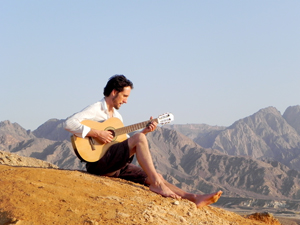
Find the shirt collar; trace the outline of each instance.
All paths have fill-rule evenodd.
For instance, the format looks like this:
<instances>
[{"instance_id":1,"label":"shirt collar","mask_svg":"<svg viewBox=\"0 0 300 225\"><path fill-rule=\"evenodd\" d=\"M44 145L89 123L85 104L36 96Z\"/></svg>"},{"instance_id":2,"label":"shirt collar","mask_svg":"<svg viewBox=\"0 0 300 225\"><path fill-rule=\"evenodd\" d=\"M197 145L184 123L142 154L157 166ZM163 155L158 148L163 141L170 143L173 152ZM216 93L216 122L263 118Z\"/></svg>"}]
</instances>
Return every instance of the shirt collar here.
<instances>
[{"instance_id":1,"label":"shirt collar","mask_svg":"<svg viewBox=\"0 0 300 225\"><path fill-rule=\"evenodd\" d=\"M105 97L101 100L100 101L102 104L102 108L103 110L107 115L109 119L109 114L106 101L105 102ZM113 108L113 116L115 116L115 108Z\"/></svg>"}]
</instances>

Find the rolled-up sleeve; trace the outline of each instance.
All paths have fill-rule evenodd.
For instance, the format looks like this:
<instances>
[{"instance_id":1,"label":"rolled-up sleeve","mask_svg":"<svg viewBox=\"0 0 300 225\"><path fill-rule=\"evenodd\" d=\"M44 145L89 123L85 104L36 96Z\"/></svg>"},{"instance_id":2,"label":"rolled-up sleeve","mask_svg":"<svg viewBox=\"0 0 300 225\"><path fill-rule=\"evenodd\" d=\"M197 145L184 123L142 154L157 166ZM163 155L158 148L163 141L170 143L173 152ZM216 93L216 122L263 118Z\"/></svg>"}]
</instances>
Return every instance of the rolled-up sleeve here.
<instances>
[{"instance_id":1,"label":"rolled-up sleeve","mask_svg":"<svg viewBox=\"0 0 300 225\"><path fill-rule=\"evenodd\" d=\"M79 122L82 122L76 118L69 117L64 123L64 129L70 132L79 137L84 138L90 132L91 128L87 126L83 125Z\"/></svg>"},{"instance_id":2,"label":"rolled-up sleeve","mask_svg":"<svg viewBox=\"0 0 300 225\"><path fill-rule=\"evenodd\" d=\"M65 120L64 125L64 129L79 137L84 138L85 138L88 133L90 132L91 128L80 123L84 120L90 120L99 121L104 119L102 115L106 116L105 115L101 110L101 102L97 102L97 103L91 105L87 107L81 111L77 113L76 113Z\"/></svg>"}]
</instances>

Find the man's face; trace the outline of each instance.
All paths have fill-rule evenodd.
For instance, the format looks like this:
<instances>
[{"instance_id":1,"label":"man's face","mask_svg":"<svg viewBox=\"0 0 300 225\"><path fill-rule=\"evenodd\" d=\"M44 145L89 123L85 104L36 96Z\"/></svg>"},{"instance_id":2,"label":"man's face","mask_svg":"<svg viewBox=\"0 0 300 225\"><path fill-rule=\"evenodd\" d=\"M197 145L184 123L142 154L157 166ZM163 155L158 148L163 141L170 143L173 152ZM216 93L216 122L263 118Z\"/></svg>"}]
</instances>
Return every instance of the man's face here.
<instances>
[{"instance_id":1,"label":"man's face","mask_svg":"<svg viewBox=\"0 0 300 225\"><path fill-rule=\"evenodd\" d=\"M129 96L131 91L131 87L129 86L125 87L124 87L122 92L116 92L116 94L113 98L113 104L115 109L119 109L123 103L127 103L127 100Z\"/></svg>"}]
</instances>

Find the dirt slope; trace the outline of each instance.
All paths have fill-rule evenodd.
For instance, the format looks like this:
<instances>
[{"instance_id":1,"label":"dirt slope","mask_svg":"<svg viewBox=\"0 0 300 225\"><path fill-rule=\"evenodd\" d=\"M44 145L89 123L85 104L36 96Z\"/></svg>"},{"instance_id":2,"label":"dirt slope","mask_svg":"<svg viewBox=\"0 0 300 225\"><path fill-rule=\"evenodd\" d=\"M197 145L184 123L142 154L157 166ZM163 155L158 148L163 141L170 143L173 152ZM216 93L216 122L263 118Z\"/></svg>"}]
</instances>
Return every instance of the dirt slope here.
<instances>
[{"instance_id":1,"label":"dirt slope","mask_svg":"<svg viewBox=\"0 0 300 225\"><path fill-rule=\"evenodd\" d=\"M194 204L184 200L176 201L169 198L164 198L151 192L146 187L122 180L95 176L79 171L73 171L45 168L15 167L17 166L0 165L0 224L16 224L20 225L39 224L69 224L152 224L213 224L232 225L241 224L245 225L256 224L280 224L272 217L267 220L273 223L265 223L254 220L244 218L232 212L227 211L211 206L205 207L201 209L197 209Z\"/></svg>"}]
</instances>

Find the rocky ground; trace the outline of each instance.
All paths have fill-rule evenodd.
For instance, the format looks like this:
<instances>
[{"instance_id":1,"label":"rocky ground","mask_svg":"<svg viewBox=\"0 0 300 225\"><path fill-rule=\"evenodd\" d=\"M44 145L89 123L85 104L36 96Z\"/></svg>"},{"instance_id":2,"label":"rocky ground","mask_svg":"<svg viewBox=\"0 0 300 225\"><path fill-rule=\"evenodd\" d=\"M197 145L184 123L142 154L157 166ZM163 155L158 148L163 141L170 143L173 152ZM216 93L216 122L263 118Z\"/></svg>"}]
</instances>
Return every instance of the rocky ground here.
<instances>
[{"instance_id":1,"label":"rocky ground","mask_svg":"<svg viewBox=\"0 0 300 225\"><path fill-rule=\"evenodd\" d=\"M100 224L155 224L159 225L164 224L209 224L236 225L240 224L247 225L272 224L276 225L281 223L270 214L256 214L248 218L229 211L212 206L197 209L194 204L188 201L184 200L177 201L170 198L165 198L153 193L146 187L122 180L90 175L82 171L61 170L48 163L3 152L0 151L0 187L0 225L9 224L27 225L44 224L91 224L95 225Z\"/></svg>"}]
</instances>

